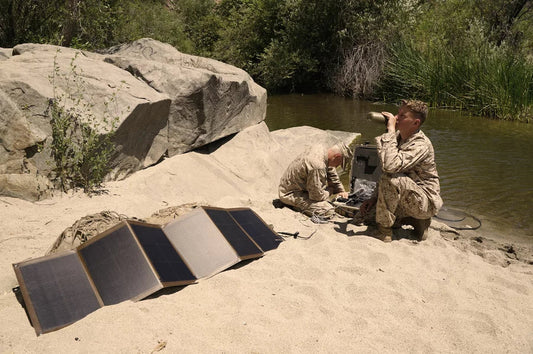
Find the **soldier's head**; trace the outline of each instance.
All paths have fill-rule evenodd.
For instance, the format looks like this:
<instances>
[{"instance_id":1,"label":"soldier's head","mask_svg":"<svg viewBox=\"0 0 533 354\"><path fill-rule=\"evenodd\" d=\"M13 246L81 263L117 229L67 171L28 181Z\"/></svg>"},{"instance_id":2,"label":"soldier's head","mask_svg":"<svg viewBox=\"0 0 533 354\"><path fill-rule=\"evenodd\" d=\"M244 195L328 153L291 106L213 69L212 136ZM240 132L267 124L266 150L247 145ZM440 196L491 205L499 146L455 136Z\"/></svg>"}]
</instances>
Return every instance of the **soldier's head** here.
<instances>
[{"instance_id":1,"label":"soldier's head","mask_svg":"<svg viewBox=\"0 0 533 354\"><path fill-rule=\"evenodd\" d=\"M400 133L403 139L406 139L417 132L421 126L424 122L427 116L428 110L427 104L421 101L411 100L402 100L398 113L396 116L396 128Z\"/></svg>"},{"instance_id":2,"label":"soldier's head","mask_svg":"<svg viewBox=\"0 0 533 354\"><path fill-rule=\"evenodd\" d=\"M428 106L425 102L417 100L402 100L401 102L400 109L404 108L407 111L411 112L414 117L415 118L420 120L420 124L418 125L422 125L425 121L427 117L428 111Z\"/></svg>"},{"instance_id":3,"label":"soldier's head","mask_svg":"<svg viewBox=\"0 0 533 354\"><path fill-rule=\"evenodd\" d=\"M350 164L353 157L353 153L351 149L347 145L343 143L339 143L329 148L327 153L328 157L328 167L336 167L340 166L344 169Z\"/></svg>"}]
</instances>

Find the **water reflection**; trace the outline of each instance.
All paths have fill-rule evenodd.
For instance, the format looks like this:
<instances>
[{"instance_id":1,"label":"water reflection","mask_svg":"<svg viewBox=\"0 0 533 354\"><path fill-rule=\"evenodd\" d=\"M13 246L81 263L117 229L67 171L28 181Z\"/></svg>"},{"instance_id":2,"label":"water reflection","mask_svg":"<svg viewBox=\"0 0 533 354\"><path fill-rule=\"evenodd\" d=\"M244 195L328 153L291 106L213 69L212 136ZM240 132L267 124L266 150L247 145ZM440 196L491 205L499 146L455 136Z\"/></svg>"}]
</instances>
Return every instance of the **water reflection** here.
<instances>
[{"instance_id":1,"label":"water reflection","mask_svg":"<svg viewBox=\"0 0 533 354\"><path fill-rule=\"evenodd\" d=\"M441 177L442 196L446 206L465 210L480 217L484 223L490 223L505 233L517 233L533 237L533 223L530 218L533 207L533 158L533 125L492 120L468 116L461 112L432 109L423 129L434 145L438 170ZM282 95L269 97L266 122L271 130L281 129L301 125L307 125L323 129L354 131L362 134L361 141L373 142L374 137L384 132L385 127L366 119L366 112L387 110L396 113L398 108L393 105L376 104L329 95Z\"/></svg>"}]
</instances>

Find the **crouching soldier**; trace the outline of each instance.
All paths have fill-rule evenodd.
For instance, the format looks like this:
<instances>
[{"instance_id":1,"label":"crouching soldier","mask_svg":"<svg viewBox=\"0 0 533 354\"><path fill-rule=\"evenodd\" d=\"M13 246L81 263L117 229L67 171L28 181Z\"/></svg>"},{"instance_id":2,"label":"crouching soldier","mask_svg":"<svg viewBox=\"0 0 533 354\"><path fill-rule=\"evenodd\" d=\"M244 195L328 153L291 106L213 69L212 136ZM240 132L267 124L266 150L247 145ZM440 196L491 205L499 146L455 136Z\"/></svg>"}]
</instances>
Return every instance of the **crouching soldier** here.
<instances>
[{"instance_id":1,"label":"crouching soldier","mask_svg":"<svg viewBox=\"0 0 533 354\"><path fill-rule=\"evenodd\" d=\"M316 216L329 218L335 215L334 207L328 202L328 198L332 195L337 194L345 198L349 196L340 180L336 170L339 165L344 168L350 163L353 156L352 152L347 145L340 143L327 149L321 146L313 146L295 159L288 167L281 178L279 188L279 197L282 202L309 216Z\"/></svg>"},{"instance_id":2,"label":"crouching soldier","mask_svg":"<svg viewBox=\"0 0 533 354\"><path fill-rule=\"evenodd\" d=\"M434 158L434 150L431 142L420 129L427 116L428 108L424 102L412 100L403 100L396 116L388 112L381 112L387 119L387 132L376 138L377 148L382 166L382 174L378 184L377 196L366 201L361 205L359 213L356 218L364 218L370 214L375 205L375 218L378 228L378 238L389 243L392 239L392 226L410 225L414 227L415 237L419 240L425 240L432 216L436 215L442 204L439 179Z\"/></svg>"}]
</instances>

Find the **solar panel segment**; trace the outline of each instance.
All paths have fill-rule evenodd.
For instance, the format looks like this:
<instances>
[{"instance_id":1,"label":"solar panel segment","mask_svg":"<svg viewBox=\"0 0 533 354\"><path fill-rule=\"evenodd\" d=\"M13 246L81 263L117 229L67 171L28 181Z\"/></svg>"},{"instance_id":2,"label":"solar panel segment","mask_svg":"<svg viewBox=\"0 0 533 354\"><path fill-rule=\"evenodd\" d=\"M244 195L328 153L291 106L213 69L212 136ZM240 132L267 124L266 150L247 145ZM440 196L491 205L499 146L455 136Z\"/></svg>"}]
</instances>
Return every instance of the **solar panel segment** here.
<instances>
[{"instance_id":1,"label":"solar panel segment","mask_svg":"<svg viewBox=\"0 0 533 354\"><path fill-rule=\"evenodd\" d=\"M262 250L257 245L240 226L225 209L211 208L204 207L204 210L226 239L234 249L242 260L261 257L263 254Z\"/></svg>"},{"instance_id":2,"label":"solar panel segment","mask_svg":"<svg viewBox=\"0 0 533 354\"><path fill-rule=\"evenodd\" d=\"M189 268L180 255L173 246L159 225L155 225L132 221L127 221L145 252L164 286L169 286L184 285L193 283L197 280Z\"/></svg>"},{"instance_id":3,"label":"solar panel segment","mask_svg":"<svg viewBox=\"0 0 533 354\"><path fill-rule=\"evenodd\" d=\"M125 300L139 300L162 288L163 288L146 256L142 251L131 230L126 222L122 222L113 228L79 246L78 251L85 264L86 268L98 291L105 305L113 305Z\"/></svg>"},{"instance_id":4,"label":"solar panel segment","mask_svg":"<svg viewBox=\"0 0 533 354\"><path fill-rule=\"evenodd\" d=\"M94 291L89 278L76 252L72 250L56 255L42 257L19 263L13 265L33 327L38 335L52 331L73 323L104 305Z\"/></svg>"},{"instance_id":5,"label":"solar panel segment","mask_svg":"<svg viewBox=\"0 0 533 354\"><path fill-rule=\"evenodd\" d=\"M204 209L201 208L181 216L163 227L163 230L168 238L189 266L194 275L198 278L209 277L234 265L241 261L238 255L225 238L206 213Z\"/></svg>"},{"instance_id":6,"label":"solar panel segment","mask_svg":"<svg viewBox=\"0 0 533 354\"><path fill-rule=\"evenodd\" d=\"M235 208L227 210L229 213L242 228L255 242L262 250L264 252L266 252L277 248L282 240L272 229L268 227L262 219L252 210L248 208Z\"/></svg>"}]
</instances>

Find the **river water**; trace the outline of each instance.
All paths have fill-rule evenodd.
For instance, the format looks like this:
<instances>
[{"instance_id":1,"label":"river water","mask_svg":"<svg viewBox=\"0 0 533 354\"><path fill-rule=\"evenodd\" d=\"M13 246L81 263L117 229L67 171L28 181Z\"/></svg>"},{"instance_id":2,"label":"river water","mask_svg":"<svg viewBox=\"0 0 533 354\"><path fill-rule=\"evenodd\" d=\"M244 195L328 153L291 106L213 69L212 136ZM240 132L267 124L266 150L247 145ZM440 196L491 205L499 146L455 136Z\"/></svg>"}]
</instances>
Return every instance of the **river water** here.
<instances>
[{"instance_id":1,"label":"river water","mask_svg":"<svg viewBox=\"0 0 533 354\"><path fill-rule=\"evenodd\" d=\"M505 238L516 237L533 244L533 124L516 123L469 116L459 111L430 109L429 115L421 130L432 140L435 150L437 167L441 180L441 193L445 207L464 211L480 219L483 227L489 227ZM306 95L295 94L291 95L276 95L268 97L268 104L266 122L270 131L303 125L307 125L322 129L339 130L356 132L362 135L360 141L374 143L374 137L383 133L386 129L383 125L367 120L365 115L370 111L389 111L396 115L398 107L393 105L380 104L323 94Z\"/></svg>"}]
</instances>

